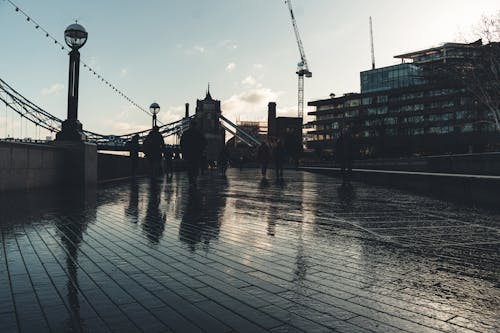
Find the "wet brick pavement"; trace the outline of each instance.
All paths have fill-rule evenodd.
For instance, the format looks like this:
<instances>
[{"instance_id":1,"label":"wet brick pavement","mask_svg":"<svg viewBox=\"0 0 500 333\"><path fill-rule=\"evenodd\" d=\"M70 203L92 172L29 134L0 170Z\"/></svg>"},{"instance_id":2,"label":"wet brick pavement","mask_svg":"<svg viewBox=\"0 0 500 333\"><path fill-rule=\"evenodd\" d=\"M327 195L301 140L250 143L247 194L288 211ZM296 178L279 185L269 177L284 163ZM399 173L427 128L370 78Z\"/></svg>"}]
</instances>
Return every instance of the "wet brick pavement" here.
<instances>
[{"instance_id":1,"label":"wet brick pavement","mask_svg":"<svg viewBox=\"0 0 500 333\"><path fill-rule=\"evenodd\" d=\"M0 332L137 332L498 332L500 305L500 213L481 211L394 190L354 183L351 187L341 185L338 179L310 173L286 171L284 183L259 181L258 170L229 170L226 179L215 174L201 177L197 190L190 190L185 175L176 175L170 180L151 181L147 179L103 186L94 193L41 193L26 195L2 195L0 217Z\"/></svg>"}]
</instances>

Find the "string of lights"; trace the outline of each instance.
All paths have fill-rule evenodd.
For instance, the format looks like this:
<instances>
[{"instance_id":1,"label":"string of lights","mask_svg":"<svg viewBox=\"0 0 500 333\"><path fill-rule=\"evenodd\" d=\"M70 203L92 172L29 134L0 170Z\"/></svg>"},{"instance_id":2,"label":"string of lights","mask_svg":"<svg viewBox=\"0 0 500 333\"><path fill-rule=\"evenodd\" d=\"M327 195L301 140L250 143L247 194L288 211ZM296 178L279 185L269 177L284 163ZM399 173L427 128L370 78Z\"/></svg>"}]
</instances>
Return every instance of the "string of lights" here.
<instances>
[{"instance_id":1,"label":"string of lights","mask_svg":"<svg viewBox=\"0 0 500 333\"><path fill-rule=\"evenodd\" d=\"M82 63L84 68L89 70L88 72L114 91L116 93L127 101L135 107L151 116L152 114L150 111L144 108L137 103L108 80L104 78L104 76L99 73L87 63L81 60L80 62ZM16 12L24 16L26 21L34 26L36 30L40 31L44 34L46 38L50 39L53 43L55 45L64 51L69 52L71 51L67 46L60 42L34 19L12 1L8 0L6 1L14 8ZM158 123L163 124L159 120Z\"/></svg>"}]
</instances>

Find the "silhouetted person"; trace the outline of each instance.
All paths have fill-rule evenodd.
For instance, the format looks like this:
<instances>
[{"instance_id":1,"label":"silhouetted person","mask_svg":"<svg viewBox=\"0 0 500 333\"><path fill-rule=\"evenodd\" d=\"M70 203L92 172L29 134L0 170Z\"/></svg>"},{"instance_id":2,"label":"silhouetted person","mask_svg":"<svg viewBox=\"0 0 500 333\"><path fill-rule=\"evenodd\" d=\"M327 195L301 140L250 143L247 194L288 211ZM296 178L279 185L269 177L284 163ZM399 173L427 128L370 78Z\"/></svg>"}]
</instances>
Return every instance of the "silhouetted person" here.
<instances>
[{"instance_id":1,"label":"silhouetted person","mask_svg":"<svg viewBox=\"0 0 500 333\"><path fill-rule=\"evenodd\" d=\"M286 136L284 140L284 144L285 150L290 157L295 168L297 169L299 165L299 159L302 152L302 144L300 135L299 135L291 133Z\"/></svg>"},{"instance_id":2,"label":"silhouetted person","mask_svg":"<svg viewBox=\"0 0 500 333\"><path fill-rule=\"evenodd\" d=\"M164 147L165 146L163 136L159 132L158 126L154 126L145 139L143 145L144 152L149 162L150 168L150 172L151 176L158 176L161 172L162 167L161 164Z\"/></svg>"},{"instance_id":3,"label":"silhouetted person","mask_svg":"<svg viewBox=\"0 0 500 333\"><path fill-rule=\"evenodd\" d=\"M207 157L206 152L203 152L201 156L200 162L200 166L201 174L204 175L208 169L209 163Z\"/></svg>"},{"instance_id":4,"label":"silhouetted person","mask_svg":"<svg viewBox=\"0 0 500 333\"><path fill-rule=\"evenodd\" d=\"M352 137L349 129L344 129L337 140L335 146L335 153L337 162L340 164L341 172L342 172L343 182L348 182L350 178L352 170L352 160L353 150Z\"/></svg>"},{"instance_id":5,"label":"silhouetted person","mask_svg":"<svg viewBox=\"0 0 500 333\"><path fill-rule=\"evenodd\" d=\"M139 135L135 134L130 141L128 146L130 154L131 164L131 172L132 176L136 176L137 172L138 163L139 157L139 152L140 148L139 141Z\"/></svg>"},{"instance_id":6,"label":"silhouetted person","mask_svg":"<svg viewBox=\"0 0 500 333\"><path fill-rule=\"evenodd\" d=\"M257 158L261 166L261 171L262 177L266 178L268 164L270 160L271 156L271 154L268 145L264 142L262 142L258 149L257 156Z\"/></svg>"},{"instance_id":7,"label":"silhouetted person","mask_svg":"<svg viewBox=\"0 0 500 333\"><path fill-rule=\"evenodd\" d=\"M285 159L285 150L283 144L279 139L273 151L276 173L276 178L278 179L282 179L283 177L283 166Z\"/></svg>"},{"instance_id":8,"label":"silhouetted person","mask_svg":"<svg viewBox=\"0 0 500 333\"><path fill-rule=\"evenodd\" d=\"M240 172L243 169L244 157L242 153L240 153L238 159L238 165Z\"/></svg>"},{"instance_id":9,"label":"silhouetted person","mask_svg":"<svg viewBox=\"0 0 500 333\"><path fill-rule=\"evenodd\" d=\"M164 156L164 171L167 177L172 177L173 175L173 150L169 147L165 146L163 154Z\"/></svg>"},{"instance_id":10,"label":"silhouetted person","mask_svg":"<svg viewBox=\"0 0 500 333\"><path fill-rule=\"evenodd\" d=\"M188 176L191 184L196 186L196 182L198 175L200 166L201 158L207 144L207 142L204 136L196 127L196 122L192 119L189 129L182 134L180 143L183 157L187 164L188 172Z\"/></svg>"},{"instance_id":11,"label":"silhouetted person","mask_svg":"<svg viewBox=\"0 0 500 333\"><path fill-rule=\"evenodd\" d=\"M217 162L217 166L220 171L221 174L225 176L226 172L228 165L230 156L228 148L225 145L221 151L220 151Z\"/></svg>"}]
</instances>

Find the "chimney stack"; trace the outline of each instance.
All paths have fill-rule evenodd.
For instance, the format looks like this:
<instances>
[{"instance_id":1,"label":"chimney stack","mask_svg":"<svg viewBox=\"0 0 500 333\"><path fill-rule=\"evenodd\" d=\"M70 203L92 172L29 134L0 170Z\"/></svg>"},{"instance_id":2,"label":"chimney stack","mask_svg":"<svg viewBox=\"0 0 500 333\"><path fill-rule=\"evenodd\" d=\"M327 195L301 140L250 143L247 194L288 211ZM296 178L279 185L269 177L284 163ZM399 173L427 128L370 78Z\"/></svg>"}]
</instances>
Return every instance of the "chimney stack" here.
<instances>
[{"instance_id":1,"label":"chimney stack","mask_svg":"<svg viewBox=\"0 0 500 333\"><path fill-rule=\"evenodd\" d=\"M268 103L268 139L277 137L276 136L276 104L275 102L272 102Z\"/></svg>"},{"instance_id":2,"label":"chimney stack","mask_svg":"<svg viewBox=\"0 0 500 333\"><path fill-rule=\"evenodd\" d=\"M188 118L189 116L189 103L185 103L185 118Z\"/></svg>"}]
</instances>

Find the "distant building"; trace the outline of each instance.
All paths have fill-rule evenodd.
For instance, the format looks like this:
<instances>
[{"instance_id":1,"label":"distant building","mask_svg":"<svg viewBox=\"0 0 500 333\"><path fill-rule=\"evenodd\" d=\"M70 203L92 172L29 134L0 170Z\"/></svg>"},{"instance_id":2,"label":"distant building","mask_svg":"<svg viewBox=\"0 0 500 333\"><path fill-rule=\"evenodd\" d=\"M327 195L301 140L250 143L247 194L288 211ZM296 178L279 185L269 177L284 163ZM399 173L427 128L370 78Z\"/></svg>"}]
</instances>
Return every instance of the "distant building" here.
<instances>
[{"instance_id":1,"label":"distant building","mask_svg":"<svg viewBox=\"0 0 500 333\"><path fill-rule=\"evenodd\" d=\"M271 143L277 140L280 140L284 142L287 138L294 137L302 143L302 125L303 119L298 117L276 117L276 103L271 101L268 105L268 139Z\"/></svg>"},{"instance_id":2,"label":"distant building","mask_svg":"<svg viewBox=\"0 0 500 333\"><path fill-rule=\"evenodd\" d=\"M434 154L480 152L500 149L500 136L486 106L476 99L464 81L450 75L454 69L471 63L471 59L481 54L482 43L479 41L471 44L447 43L441 46L401 55L394 57L402 60L401 64L361 72L361 93L349 93L342 96L308 102L308 105L316 107L316 111L308 113L316 118L310 124L314 130L307 133L311 139L308 143L308 147L319 151L332 151L334 143L343 127L349 127L354 135L355 145L361 157L393 157L420 154Z\"/></svg>"},{"instance_id":3,"label":"distant building","mask_svg":"<svg viewBox=\"0 0 500 333\"><path fill-rule=\"evenodd\" d=\"M203 133L207 141L206 153L208 161L216 161L220 152L224 146L225 140L225 130L221 125L219 119L221 113L220 100L214 100L211 95L208 89L204 100L197 100L196 109L196 120L198 129Z\"/></svg>"},{"instance_id":4,"label":"distant building","mask_svg":"<svg viewBox=\"0 0 500 333\"><path fill-rule=\"evenodd\" d=\"M267 128L265 124L265 123L260 122L256 121L237 121L236 124L241 130L262 142L265 142L267 137ZM235 143L236 145L241 144L247 144L243 142L243 141L237 138L236 139Z\"/></svg>"}]
</instances>

